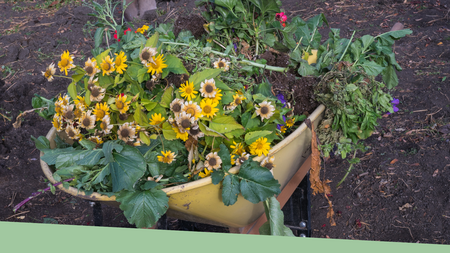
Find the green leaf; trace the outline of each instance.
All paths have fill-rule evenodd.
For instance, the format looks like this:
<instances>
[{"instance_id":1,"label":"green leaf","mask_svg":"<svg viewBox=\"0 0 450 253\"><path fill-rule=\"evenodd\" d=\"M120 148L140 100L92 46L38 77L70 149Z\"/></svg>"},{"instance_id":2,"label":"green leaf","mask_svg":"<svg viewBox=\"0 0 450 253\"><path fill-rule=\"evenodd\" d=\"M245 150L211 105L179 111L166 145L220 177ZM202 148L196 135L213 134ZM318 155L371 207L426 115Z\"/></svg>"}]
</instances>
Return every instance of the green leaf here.
<instances>
[{"instance_id":1,"label":"green leaf","mask_svg":"<svg viewBox=\"0 0 450 253\"><path fill-rule=\"evenodd\" d=\"M154 102L150 100L145 99L141 99L141 102L143 106L144 106L147 111L150 111L154 109L158 103L156 102Z\"/></svg>"},{"instance_id":2,"label":"green leaf","mask_svg":"<svg viewBox=\"0 0 450 253\"><path fill-rule=\"evenodd\" d=\"M313 76L318 75L316 68L308 64L308 62L304 60L301 60L299 69L298 70L298 74L304 77L305 76Z\"/></svg>"},{"instance_id":3,"label":"green leaf","mask_svg":"<svg viewBox=\"0 0 450 253\"><path fill-rule=\"evenodd\" d=\"M87 139L83 138L83 139L79 141L79 142L85 149L92 150L96 147L96 143L93 142Z\"/></svg>"},{"instance_id":4,"label":"green leaf","mask_svg":"<svg viewBox=\"0 0 450 253\"><path fill-rule=\"evenodd\" d=\"M365 35L361 37L361 40L363 44L363 48L362 50L363 52L366 51L367 48L373 43L375 38L373 36L369 35Z\"/></svg>"},{"instance_id":5,"label":"green leaf","mask_svg":"<svg viewBox=\"0 0 450 253\"><path fill-rule=\"evenodd\" d=\"M267 199L268 198L280 193L281 194L280 185L276 179L274 179L272 173L267 169L260 166L258 162L253 161L249 159L242 165L239 171L238 176L242 179L240 182L240 191L244 198L253 203L258 203Z\"/></svg>"},{"instance_id":6,"label":"green leaf","mask_svg":"<svg viewBox=\"0 0 450 253\"><path fill-rule=\"evenodd\" d=\"M85 150L76 155L73 156L73 160L74 160L76 164L80 165L91 166L97 165L99 161L104 155L103 150L99 149L95 150Z\"/></svg>"},{"instance_id":7,"label":"green leaf","mask_svg":"<svg viewBox=\"0 0 450 253\"><path fill-rule=\"evenodd\" d=\"M230 154L228 148L224 145L226 144L220 144L220 150L218 153L218 154L222 161L222 166L221 166L223 170L227 171L232 167Z\"/></svg>"},{"instance_id":8,"label":"green leaf","mask_svg":"<svg viewBox=\"0 0 450 253\"><path fill-rule=\"evenodd\" d=\"M265 211L267 219L267 222L262 225L259 230L260 234L263 235L288 236L294 237L292 230L284 225L284 215L281 209L280 204L276 198L273 196L267 199L264 203Z\"/></svg>"},{"instance_id":9,"label":"green leaf","mask_svg":"<svg viewBox=\"0 0 450 253\"><path fill-rule=\"evenodd\" d=\"M272 34L269 33L265 35L263 39L263 42L268 45L268 46L273 47L276 40L276 37Z\"/></svg>"},{"instance_id":10,"label":"green leaf","mask_svg":"<svg viewBox=\"0 0 450 253\"><path fill-rule=\"evenodd\" d=\"M226 133L236 129L244 129L243 126L236 122L236 121L233 117L225 115L219 115L215 117L214 117L210 123L209 128L220 133Z\"/></svg>"},{"instance_id":11,"label":"green leaf","mask_svg":"<svg viewBox=\"0 0 450 253\"><path fill-rule=\"evenodd\" d=\"M154 32L156 33L153 35L146 41L145 46L146 47L150 47L155 48L157 45L159 37L159 33L158 32Z\"/></svg>"},{"instance_id":12,"label":"green leaf","mask_svg":"<svg viewBox=\"0 0 450 253\"><path fill-rule=\"evenodd\" d=\"M233 205L237 200L238 195L240 191L239 190L239 179L235 176L236 175L230 174L225 177L223 181L222 196L222 200L223 202L226 206Z\"/></svg>"},{"instance_id":13,"label":"green leaf","mask_svg":"<svg viewBox=\"0 0 450 253\"><path fill-rule=\"evenodd\" d=\"M255 132L250 132L245 135L245 141L247 145L249 145L256 141L258 139L262 137L264 137L268 135L272 134L272 131L253 131Z\"/></svg>"},{"instance_id":14,"label":"green leaf","mask_svg":"<svg viewBox=\"0 0 450 253\"><path fill-rule=\"evenodd\" d=\"M190 76L189 81L189 82L193 82L195 90L199 90L201 82L203 82L207 79L215 78L215 77L219 75L222 71L221 69L207 69L200 72L198 72Z\"/></svg>"},{"instance_id":15,"label":"green leaf","mask_svg":"<svg viewBox=\"0 0 450 253\"><path fill-rule=\"evenodd\" d=\"M390 65L383 70L382 74L382 78L385 83L387 88L390 89L391 89L397 86L398 84L398 78L394 68L392 65Z\"/></svg>"},{"instance_id":16,"label":"green leaf","mask_svg":"<svg viewBox=\"0 0 450 253\"><path fill-rule=\"evenodd\" d=\"M32 135L31 134L31 138L35 143L36 148L41 151L45 150L50 149L50 143L48 139L44 136L40 136L37 138L36 138Z\"/></svg>"},{"instance_id":17,"label":"green leaf","mask_svg":"<svg viewBox=\"0 0 450 253\"><path fill-rule=\"evenodd\" d=\"M69 148L59 149L53 149L43 150L44 154L44 155L39 158L49 165L53 165L56 163L57 159L60 155L69 154L75 151L76 150L72 147L67 147Z\"/></svg>"},{"instance_id":18,"label":"green leaf","mask_svg":"<svg viewBox=\"0 0 450 253\"><path fill-rule=\"evenodd\" d=\"M144 144L146 145L150 145L150 138L143 132L139 132L139 137Z\"/></svg>"},{"instance_id":19,"label":"green leaf","mask_svg":"<svg viewBox=\"0 0 450 253\"><path fill-rule=\"evenodd\" d=\"M147 167L152 177L159 176L161 174L159 168L158 164L156 163L147 163Z\"/></svg>"},{"instance_id":20,"label":"green leaf","mask_svg":"<svg viewBox=\"0 0 450 253\"><path fill-rule=\"evenodd\" d=\"M217 78L215 78L215 83L216 87L222 90L222 92L225 91L231 91L232 89L226 84L219 79Z\"/></svg>"},{"instance_id":21,"label":"green leaf","mask_svg":"<svg viewBox=\"0 0 450 253\"><path fill-rule=\"evenodd\" d=\"M94 48L98 48L101 44L103 40L103 38L104 28L102 27L98 27L96 31L94 37L94 41L95 43Z\"/></svg>"},{"instance_id":22,"label":"green leaf","mask_svg":"<svg viewBox=\"0 0 450 253\"><path fill-rule=\"evenodd\" d=\"M144 174L147 168L145 160L141 153L135 148L127 145L125 145L120 153L112 153L115 161L111 165L111 172L112 180L113 192L118 192L124 189L129 190L133 190L133 186Z\"/></svg>"},{"instance_id":23,"label":"green leaf","mask_svg":"<svg viewBox=\"0 0 450 253\"><path fill-rule=\"evenodd\" d=\"M141 105L137 104L135 112L133 117L134 119L139 125L144 127L149 126L149 124L147 116L142 110L141 107Z\"/></svg>"},{"instance_id":24,"label":"green leaf","mask_svg":"<svg viewBox=\"0 0 450 253\"><path fill-rule=\"evenodd\" d=\"M364 69L367 74L373 76L377 76L382 72L384 68L376 63L371 61L369 61L362 64L361 65Z\"/></svg>"},{"instance_id":25,"label":"green leaf","mask_svg":"<svg viewBox=\"0 0 450 253\"><path fill-rule=\"evenodd\" d=\"M216 0L214 3L217 5L225 7L229 9L229 10L233 10L233 8L237 5L238 1L236 0Z\"/></svg>"},{"instance_id":26,"label":"green leaf","mask_svg":"<svg viewBox=\"0 0 450 253\"><path fill-rule=\"evenodd\" d=\"M172 128L172 127L168 122L164 122L163 125L162 129L164 137L167 140L175 140L176 138L176 133Z\"/></svg>"},{"instance_id":27,"label":"green leaf","mask_svg":"<svg viewBox=\"0 0 450 253\"><path fill-rule=\"evenodd\" d=\"M223 135L214 130L213 130L205 125L203 122L199 121L199 125L198 123L199 128L206 136L217 137L224 137Z\"/></svg>"},{"instance_id":28,"label":"green leaf","mask_svg":"<svg viewBox=\"0 0 450 253\"><path fill-rule=\"evenodd\" d=\"M103 181L103 180L106 176L110 175L110 168L111 168L110 164L107 165L103 167L103 168L97 177L92 183L94 185L99 183Z\"/></svg>"},{"instance_id":29,"label":"green leaf","mask_svg":"<svg viewBox=\"0 0 450 253\"><path fill-rule=\"evenodd\" d=\"M103 58L107 56L109 54L110 50L111 49L108 49L104 51L95 57L98 67L99 67L102 62Z\"/></svg>"},{"instance_id":30,"label":"green leaf","mask_svg":"<svg viewBox=\"0 0 450 253\"><path fill-rule=\"evenodd\" d=\"M173 88L174 87L170 86L164 92L162 96L160 104L162 107L169 108L171 103L173 99Z\"/></svg>"},{"instance_id":31,"label":"green leaf","mask_svg":"<svg viewBox=\"0 0 450 253\"><path fill-rule=\"evenodd\" d=\"M120 208L124 213L128 220L131 224L135 224L139 228L148 228L154 226L162 215L165 214L169 206L168 202L169 200L165 192L154 188L148 191L134 191L136 192L123 191L116 195L116 200L121 203Z\"/></svg>"},{"instance_id":32,"label":"green leaf","mask_svg":"<svg viewBox=\"0 0 450 253\"><path fill-rule=\"evenodd\" d=\"M77 95L76 86L75 82L72 82L68 87L68 92L70 96L73 100L76 100L77 99Z\"/></svg>"},{"instance_id":33,"label":"green leaf","mask_svg":"<svg viewBox=\"0 0 450 253\"><path fill-rule=\"evenodd\" d=\"M272 90L272 84L271 84L267 82L264 82L256 86L255 93L261 94L265 96L266 97L274 97L271 90Z\"/></svg>"},{"instance_id":34,"label":"green leaf","mask_svg":"<svg viewBox=\"0 0 450 253\"><path fill-rule=\"evenodd\" d=\"M213 170L213 172L211 174L212 183L215 185L219 184L223 179L225 175L225 172L223 170L217 171L219 170Z\"/></svg>"},{"instance_id":35,"label":"green leaf","mask_svg":"<svg viewBox=\"0 0 450 253\"><path fill-rule=\"evenodd\" d=\"M108 141L104 143L102 149L105 156L105 159L107 163L111 163L114 162L114 158L112 154L113 154L113 150L116 150L117 152L121 152L123 148L123 146L119 144L118 145L118 141Z\"/></svg>"},{"instance_id":36,"label":"green leaf","mask_svg":"<svg viewBox=\"0 0 450 253\"><path fill-rule=\"evenodd\" d=\"M175 56L171 55L167 55L164 57L165 62L164 63L168 65L167 67L163 69L162 77L160 78L164 79L169 73L180 74L189 74L185 67L184 66L181 60Z\"/></svg>"}]
</instances>

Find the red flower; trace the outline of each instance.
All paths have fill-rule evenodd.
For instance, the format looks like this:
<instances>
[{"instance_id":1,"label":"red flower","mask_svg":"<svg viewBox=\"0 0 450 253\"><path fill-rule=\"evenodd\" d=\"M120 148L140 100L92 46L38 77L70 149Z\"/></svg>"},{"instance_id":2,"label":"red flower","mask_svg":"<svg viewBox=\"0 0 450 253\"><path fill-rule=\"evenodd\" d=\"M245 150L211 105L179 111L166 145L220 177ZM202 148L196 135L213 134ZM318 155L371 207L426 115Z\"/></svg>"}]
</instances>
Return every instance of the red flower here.
<instances>
[{"instance_id":1,"label":"red flower","mask_svg":"<svg viewBox=\"0 0 450 253\"><path fill-rule=\"evenodd\" d=\"M286 23L282 23L282 26L285 27L286 27Z\"/></svg>"},{"instance_id":2,"label":"red flower","mask_svg":"<svg viewBox=\"0 0 450 253\"><path fill-rule=\"evenodd\" d=\"M132 31L131 28L129 28L124 31L124 35L126 35L127 31Z\"/></svg>"},{"instance_id":3,"label":"red flower","mask_svg":"<svg viewBox=\"0 0 450 253\"><path fill-rule=\"evenodd\" d=\"M119 40L117 34L117 29L116 31L115 29L114 38L120 42L120 38Z\"/></svg>"}]
</instances>

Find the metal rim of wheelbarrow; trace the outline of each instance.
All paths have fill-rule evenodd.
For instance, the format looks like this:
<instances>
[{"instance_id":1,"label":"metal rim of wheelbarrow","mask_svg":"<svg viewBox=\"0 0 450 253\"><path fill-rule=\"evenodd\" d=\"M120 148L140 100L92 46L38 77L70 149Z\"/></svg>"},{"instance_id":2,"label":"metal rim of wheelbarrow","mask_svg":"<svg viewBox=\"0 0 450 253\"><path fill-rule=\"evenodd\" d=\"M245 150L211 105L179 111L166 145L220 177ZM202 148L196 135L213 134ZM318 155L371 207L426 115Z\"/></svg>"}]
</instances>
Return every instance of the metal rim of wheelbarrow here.
<instances>
[{"instance_id":1,"label":"metal rim of wheelbarrow","mask_svg":"<svg viewBox=\"0 0 450 253\"><path fill-rule=\"evenodd\" d=\"M66 188L61 184L55 187L67 193L77 197L92 201L116 201L115 196L109 197L96 192L86 196L85 192L73 187ZM167 195L169 195L198 188L212 183L212 178L210 176L205 178L201 179L188 183L176 186L166 188L162 189ZM282 149L285 146L291 142L307 128L306 124L302 123L295 131L288 136L282 141L273 147L269 152L268 156L270 156ZM53 184L59 183L53 177L52 171L48 165L42 160L40 160L41 167L45 175L49 181ZM325 105L321 105L314 110L314 112L307 118L312 119L317 118L325 109ZM56 136L56 130L53 126L46 136L47 139L52 140ZM234 166L228 171L234 174L238 173L240 166ZM266 157L264 156L260 156L253 159L253 160L259 162ZM45 154L41 151L40 156L42 156Z\"/></svg>"}]
</instances>

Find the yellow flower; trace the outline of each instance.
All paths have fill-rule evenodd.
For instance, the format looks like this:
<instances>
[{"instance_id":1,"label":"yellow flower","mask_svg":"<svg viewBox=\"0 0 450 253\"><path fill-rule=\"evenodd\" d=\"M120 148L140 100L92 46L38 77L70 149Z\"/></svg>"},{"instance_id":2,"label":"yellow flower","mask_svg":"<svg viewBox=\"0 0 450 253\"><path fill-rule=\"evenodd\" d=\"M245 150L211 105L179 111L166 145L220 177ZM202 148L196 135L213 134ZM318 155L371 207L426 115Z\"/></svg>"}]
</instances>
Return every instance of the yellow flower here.
<instances>
[{"instance_id":1,"label":"yellow flower","mask_svg":"<svg viewBox=\"0 0 450 253\"><path fill-rule=\"evenodd\" d=\"M53 119L52 123L54 127L55 127L58 132L62 131L63 130L62 127L62 118L59 116L58 116L55 114L53 118Z\"/></svg>"},{"instance_id":2,"label":"yellow flower","mask_svg":"<svg viewBox=\"0 0 450 253\"><path fill-rule=\"evenodd\" d=\"M77 95L77 99L74 100L75 105L78 106L78 104L80 104L85 108L87 108L87 105L85 101L85 96L82 97Z\"/></svg>"},{"instance_id":3,"label":"yellow flower","mask_svg":"<svg viewBox=\"0 0 450 253\"><path fill-rule=\"evenodd\" d=\"M153 59L153 62L148 62L145 66L148 68L147 73L151 73L151 75L154 75L156 73L161 74L164 68L166 68L168 65L164 63L166 61L163 59L164 55L162 53L155 58L156 57L151 58Z\"/></svg>"},{"instance_id":4,"label":"yellow flower","mask_svg":"<svg viewBox=\"0 0 450 253\"><path fill-rule=\"evenodd\" d=\"M105 115L102 119L102 123L101 121L100 126L101 131L99 131L105 133L103 134L108 134L110 133L112 128L113 128L113 125L110 124L110 117L109 115Z\"/></svg>"},{"instance_id":5,"label":"yellow flower","mask_svg":"<svg viewBox=\"0 0 450 253\"><path fill-rule=\"evenodd\" d=\"M123 74L123 71L125 71L128 65L126 64L125 64L127 60L127 57L123 51L122 50L119 54L115 53L116 56L115 63L116 72L120 73L118 74Z\"/></svg>"},{"instance_id":6,"label":"yellow flower","mask_svg":"<svg viewBox=\"0 0 450 253\"><path fill-rule=\"evenodd\" d=\"M188 132L186 131L183 133L180 131L178 127L172 127L172 128L176 133L176 138L180 139L184 141L186 141L188 138Z\"/></svg>"},{"instance_id":7,"label":"yellow flower","mask_svg":"<svg viewBox=\"0 0 450 253\"><path fill-rule=\"evenodd\" d=\"M220 59L219 57L219 60L213 63L214 67L214 68L218 69L216 68L223 68L224 71L228 71L229 69L229 62L224 59Z\"/></svg>"},{"instance_id":8,"label":"yellow flower","mask_svg":"<svg viewBox=\"0 0 450 253\"><path fill-rule=\"evenodd\" d=\"M229 147L233 149L232 154L235 154L242 155L243 152L244 154L245 149L242 143L237 143L234 141L233 140L233 145L229 145L231 146Z\"/></svg>"},{"instance_id":9,"label":"yellow flower","mask_svg":"<svg viewBox=\"0 0 450 253\"><path fill-rule=\"evenodd\" d=\"M81 103L80 103L76 104L76 105L74 113L75 119L79 120L82 116L84 112L85 108Z\"/></svg>"},{"instance_id":10,"label":"yellow flower","mask_svg":"<svg viewBox=\"0 0 450 253\"><path fill-rule=\"evenodd\" d=\"M98 136L92 136L87 139L97 144L101 144L103 143L102 139Z\"/></svg>"},{"instance_id":11,"label":"yellow flower","mask_svg":"<svg viewBox=\"0 0 450 253\"><path fill-rule=\"evenodd\" d=\"M234 157L236 156L234 154L230 154L231 162L232 165L234 165L236 161Z\"/></svg>"},{"instance_id":12,"label":"yellow flower","mask_svg":"<svg viewBox=\"0 0 450 253\"><path fill-rule=\"evenodd\" d=\"M212 103L212 101L208 99L204 99L200 102L200 106L202 110L202 115L211 118L215 116L216 112L220 111L219 110L216 106L219 104L215 103Z\"/></svg>"},{"instance_id":13,"label":"yellow flower","mask_svg":"<svg viewBox=\"0 0 450 253\"><path fill-rule=\"evenodd\" d=\"M62 105L66 106L67 105L69 104L69 97L70 96L66 95L63 97L59 96L58 101L62 103Z\"/></svg>"},{"instance_id":14,"label":"yellow flower","mask_svg":"<svg viewBox=\"0 0 450 253\"><path fill-rule=\"evenodd\" d=\"M97 103L95 108L93 112L93 113L96 117L97 121L102 121L103 117L110 114L109 111L109 107L108 107L106 102L102 103Z\"/></svg>"},{"instance_id":15,"label":"yellow flower","mask_svg":"<svg viewBox=\"0 0 450 253\"><path fill-rule=\"evenodd\" d=\"M267 156L269 152L270 148L270 144L271 143L267 142L267 138L262 137L258 139L250 145L250 152L252 155L256 155L260 156L263 154Z\"/></svg>"},{"instance_id":16,"label":"yellow flower","mask_svg":"<svg viewBox=\"0 0 450 253\"><path fill-rule=\"evenodd\" d=\"M124 96L119 95L116 99L115 97L115 103L116 107L119 111L121 114L125 114L129 109L131 101L126 102L127 98L127 95L122 95Z\"/></svg>"},{"instance_id":17,"label":"yellow flower","mask_svg":"<svg viewBox=\"0 0 450 253\"><path fill-rule=\"evenodd\" d=\"M293 118L286 121L286 126L290 128L294 125L295 121L295 118Z\"/></svg>"},{"instance_id":18,"label":"yellow flower","mask_svg":"<svg viewBox=\"0 0 450 253\"><path fill-rule=\"evenodd\" d=\"M275 108L272 104L271 106L271 102L270 102L265 101L259 104L260 108L256 107L257 108L256 113L257 115L261 116L261 121L263 121L263 119L268 119L273 116L275 109Z\"/></svg>"},{"instance_id":19,"label":"yellow flower","mask_svg":"<svg viewBox=\"0 0 450 253\"><path fill-rule=\"evenodd\" d=\"M181 129L183 132L190 129L191 125L194 125L194 121L195 121L194 117L191 117L191 115L185 112L181 112L176 118L177 125L183 129Z\"/></svg>"},{"instance_id":20,"label":"yellow flower","mask_svg":"<svg viewBox=\"0 0 450 253\"><path fill-rule=\"evenodd\" d=\"M143 27L137 29L136 32L137 33L138 32L142 34L149 29L149 26L145 25L141 26Z\"/></svg>"},{"instance_id":21,"label":"yellow flower","mask_svg":"<svg viewBox=\"0 0 450 253\"><path fill-rule=\"evenodd\" d=\"M115 69L115 64L108 54L106 57L102 59L102 63L100 65L101 68L103 72L102 71L102 76L106 75L110 75Z\"/></svg>"},{"instance_id":22,"label":"yellow flower","mask_svg":"<svg viewBox=\"0 0 450 253\"><path fill-rule=\"evenodd\" d=\"M55 74L56 70L54 66L54 63L51 63L47 68L45 72L42 72L43 75L49 82L53 80L54 79L53 75Z\"/></svg>"},{"instance_id":23,"label":"yellow flower","mask_svg":"<svg viewBox=\"0 0 450 253\"><path fill-rule=\"evenodd\" d=\"M264 167L270 170L276 167L276 164L275 166L274 161L275 157L273 156L269 157L271 158L267 157L263 159L263 160L260 164L261 167Z\"/></svg>"},{"instance_id":24,"label":"yellow flower","mask_svg":"<svg viewBox=\"0 0 450 253\"><path fill-rule=\"evenodd\" d=\"M181 113L184 106L184 102L186 102L182 99L175 98L170 104L170 109L174 112L175 116L176 116Z\"/></svg>"},{"instance_id":25,"label":"yellow flower","mask_svg":"<svg viewBox=\"0 0 450 253\"><path fill-rule=\"evenodd\" d=\"M177 159L174 158L178 155L175 155L175 153L169 150L165 152L161 150L162 156L157 156L159 162L161 162L165 163L170 164Z\"/></svg>"},{"instance_id":26,"label":"yellow flower","mask_svg":"<svg viewBox=\"0 0 450 253\"><path fill-rule=\"evenodd\" d=\"M75 67L75 65L73 65L73 56L69 55L69 51L65 51L61 56L61 61L58 62L58 67L59 67L61 72L65 72L66 77L68 74L68 72L67 71Z\"/></svg>"},{"instance_id":27,"label":"yellow flower","mask_svg":"<svg viewBox=\"0 0 450 253\"><path fill-rule=\"evenodd\" d=\"M165 119L165 117L161 117L163 116L159 113L154 113L151 118L150 124L153 125L160 125Z\"/></svg>"},{"instance_id":28,"label":"yellow flower","mask_svg":"<svg viewBox=\"0 0 450 253\"><path fill-rule=\"evenodd\" d=\"M281 133L285 133L287 129L286 126L281 126L280 129Z\"/></svg>"},{"instance_id":29,"label":"yellow flower","mask_svg":"<svg viewBox=\"0 0 450 253\"><path fill-rule=\"evenodd\" d=\"M204 166L210 170L217 169L221 167L222 160L221 159L218 155L217 152L210 152L205 158Z\"/></svg>"},{"instance_id":30,"label":"yellow flower","mask_svg":"<svg viewBox=\"0 0 450 253\"><path fill-rule=\"evenodd\" d=\"M199 175L201 178L204 178L211 175L211 171L206 168L205 167L204 172L200 172Z\"/></svg>"},{"instance_id":31,"label":"yellow flower","mask_svg":"<svg viewBox=\"0 0 450 253\"><path fill-rule=\"evenodd\" d=\"M195 91L193 82L186 81L186 84L181 84L181 88L180 86L179 91L180 92L182 97L188 99L186 100L190 101L195 98L198 91Z\"/></svg>"},{"instance_id":32,"label":"yellow flower","mask_svg":"<svg viewBox=\"0 0 450 253\"><path fill-rule=\"evenodd\" d=\"M233 95L233 102L235 105L239 105L243 102L242 101L246 99L243 95L237 94L235 95Z\"/></svg>"},{"instance_id":33,"label":"yellow flower","mask_svg":"<svg viewBox=\"0 0 450 253\"><path fill-rule=\"evenodd\" d=\"M211 79L208 79L203 82L201 82L201 87L200 91L202 96L206 98L214 98L216 93L216 90L215 81L212 77Z\"/></svg>"},{"instance_id":34,"label":"yellow flower","mask_svg":"<svg viewBox=\"0 0 450 253\"><path fill-rule=\"evenodd\" d=\"M153 57L156 56L157 53L156 48L146 47L144 47L139 55L139 57L141 61L142 64L145 65L150 62L153 62L154 64L154 60Z\"/></svg>"},{"instance_id":35,"label":"yellow flower","mask_svg":"<svg viewBox=\"0 0 450 253\"><path fill-rule=\"evenodd\" d=\"M82 136L79 128L75 127L71 124L66 126L66 130L65 131L69 138L77 140L78 139L82 138Z\"/></svg>"},{"instance_id":36,"label":"yellow flower","mask_svg":"<svg viewBox=\"0 0 450 253\"><path fill-rule=\"evenodd\" d=\"M63 111L62 113L63 119L71 123L72 123L75 118L74 111L73 113L74 105L75 104L70 104L72 105L68 105L64 107L63 106Z\"/></svg>"},{"instance_id":37,"label":"yellow flower","mask_svg":"<svg viewBox=\"0 0 450 253\"><path fill-rule=\"evenodd\" d=\"M202 112L201 108L200 107L196 102L190 101L186 101L183 106L182 111L187 112L185 113L192 115L190 116L195 118L196 121L201 116Z\"/></svg>"},{"instance_id":38,"label":"yellow flower","mask_svg":"<svg viewBox=\"0 0 450 253\"><path fill-rule=\"evenodd\" d=\"M84 128L87 130L93 129L95 126L96 117L95 115L91 115L91 110L86 111L88 112L83 113L82 117L80 119L80 127Z\"/></svg>"},{"instance_id":39,"label":"yellow flower","mask_svg":"<svg viewBox=\"0 0 450 253\"><path fill-rule=\"evenodd\" d=\"M54 115L60 116L62 115L64 106L62 101L56 101L55 104L55 110L56 114Z\"/></svg>"},{"instance_id":40,"label":"yellow flower","mask_svg":"<svg viewBox=\"0 0 450 253\"><path fill-rule=\"evenodd\" d=\"M92 61L89 57L88 59L89 60L85 62L85 65L84 70L86 71L86 75L90 76L90 80L91 79L95 76L95 74L100 72L100 69L97 68L97 63L95 58L92 59Z\"/></svg>"}]
</instances>

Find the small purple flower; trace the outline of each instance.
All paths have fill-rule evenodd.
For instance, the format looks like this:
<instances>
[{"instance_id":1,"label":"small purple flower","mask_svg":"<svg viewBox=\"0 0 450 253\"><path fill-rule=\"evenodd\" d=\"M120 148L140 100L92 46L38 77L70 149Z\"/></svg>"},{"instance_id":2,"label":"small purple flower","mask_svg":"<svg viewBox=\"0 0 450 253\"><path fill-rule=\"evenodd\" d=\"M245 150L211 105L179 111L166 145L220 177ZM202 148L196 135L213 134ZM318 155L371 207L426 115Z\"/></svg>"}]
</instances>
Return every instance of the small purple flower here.
<instances>
[{"instance_id":1,"label":"small purple flower","mask_svg":"<svg viewBox=\"0 0 450 253\"><path fill-rule=\"evenodd\" d=\"M233 43L235 52L237 52L237 45L234 41Z\"/></svg>"},{"instance_id":2,"label":"small purple flower","mask_svg":"<svg viewBox=\"0 0 450 253\"><path fill-rule=\"evenodd\" d=\"M283 94L280 92L279 92L277 96L278 100L282 103L283 103L284 107L283 105L283 109L286 105L286 101Z\"/></svg>"},{"instance_id":3,"label":"small purple flower","mask_svg":"<svg viewBox=\"0 0 450 253\"><path fill-rule=\"evenodd\" d=\"M399 103L399 99L395 99L395 98L391 101L391 105L392 103L394 113L399 111L400 110L396 107ZM388 112L386 113L389 115L392 113Z\"/></svg>"}]
</instances>

